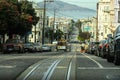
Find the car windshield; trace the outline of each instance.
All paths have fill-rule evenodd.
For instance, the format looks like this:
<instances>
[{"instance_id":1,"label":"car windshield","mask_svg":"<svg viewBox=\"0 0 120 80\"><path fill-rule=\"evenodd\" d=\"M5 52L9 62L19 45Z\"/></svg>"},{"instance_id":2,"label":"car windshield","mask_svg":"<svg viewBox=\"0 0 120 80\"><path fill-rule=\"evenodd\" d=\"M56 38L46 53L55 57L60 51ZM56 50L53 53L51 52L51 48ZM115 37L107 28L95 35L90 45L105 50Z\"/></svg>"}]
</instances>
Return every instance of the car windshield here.
<instances>
[{"instance_id":1,"label":"car windshield","mask_svg":"<svg viewBox=\"0 0 120 80\"><path fill-rule=\"evenodd\" d=\"M120 0L0 0L0 80L120 80Z\"/></svg>"},{"instance_id":2,"label":"car windshield","mask_svg":"<svg viewBox=\"0 0 120 80\"><path fill-rule=\"evenodd\" d=\"M27 43L23 45L27 46L33 46L33 45L29 43Z\"/></svg>"},{"instance_id":3,"label":"car windshield","mask_svg":"<svg viewBox=\"0 0 120 80\"><path fill-rule=\"evenodd\" d=\"M10 39L5 42L7 43L18 43L20 41L15 39L14 39Z\"/></svg>"}]
</instances>

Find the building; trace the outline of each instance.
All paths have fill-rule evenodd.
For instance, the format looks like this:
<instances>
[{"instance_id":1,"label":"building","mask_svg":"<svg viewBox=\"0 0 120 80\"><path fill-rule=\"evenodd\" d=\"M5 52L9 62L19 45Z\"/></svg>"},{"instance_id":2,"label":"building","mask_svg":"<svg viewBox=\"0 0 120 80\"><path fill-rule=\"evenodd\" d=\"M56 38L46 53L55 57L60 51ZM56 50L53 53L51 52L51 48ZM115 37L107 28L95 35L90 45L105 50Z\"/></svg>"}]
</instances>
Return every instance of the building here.
<instances>
[{"instance_id":1,"label":"building","mask_svg":"<svg viewBox=\"0 0 120 80\"><path fill-rule=\"evenodd\" d=\"M97 12L98 26L98 39L101 40L107 38L107 34L111 33L110 32L109 28L110 24L110 13L109 15L110 11L110 0L99 0L97 7ZM102 17L101 18L101 16L102 16Z\"/></svg>"},{"instance_id":2,"label":"building","mask_svg":"<svg viewBox=\"0 0 120 80\"><path fill-rule=\"evenodd\" d=\"M98 15L97 13L98 17L97 15L98 21L98 26L97 24L98 28L98 34L99 40L105 39L106 38L108 34L113 34L118 25L120 25L120 20L119 16L120 12L119 13L120 9L120 5L119 0L99 0L98 4L97 5L97 11Z\"/></svg>"},{"instance_id":3,"label":"building","mask_svg":"<svg viewBox=\"0 0 120 80\"><path fill-rule=\"evenodd\" d=\"M54 33L57 29L59 29L64 32L64 36L63 36L65 39L68 39L68 29L69 29L70 25L72 19L71 18L64 18L64 17L57 18L57 17L54 19L54 17L49 18L49 21L48 26L53 28L54 27ZM54 21L55 20L55 21Z\"/></svg>"},{"instance_id":4,"label":"building","mask_svg":"<svg viewBox=\"0 0 120 80\"><path fill-rule=\"evenodd\" d=\"M39 7L36 3L33 2L32 5L33 3L33 8L35 9L36 15L37 17L38 15L39 19L38 23L34 26L32 28L32 32L29 36L29 42L38 42L42 43L42 35L43 23L43 19L44 9Z\"/></svg>"},{"instance_id":5,"label":"building","mask_svg":"<svg viewBox=\"0 0 120 80\"><path fill-rule=\"evenodd\" d=\"M97 26L97 23L96 25L97 21L97 18L96 17L92 17L90 18L81 19L79 20L83 23L82 24L81 28L82 32L87 32L91 33L90 41L96 41L97 28L96 30Z\"/></svg>"},{"instance_id":6,"label":"building","mask_svg":"<svg viewBox=\"0 0 120 80\"><path fill-rule=\"evenodd\" d=\"M120 18L119 16L120 16L119 10L120 12L120 5L119 0L114 0L114 22L113 22L115 27L112 29L114 31L118 26L119 24L120 26L120 20L119 22Z\"/></svg>"}]
</instances>

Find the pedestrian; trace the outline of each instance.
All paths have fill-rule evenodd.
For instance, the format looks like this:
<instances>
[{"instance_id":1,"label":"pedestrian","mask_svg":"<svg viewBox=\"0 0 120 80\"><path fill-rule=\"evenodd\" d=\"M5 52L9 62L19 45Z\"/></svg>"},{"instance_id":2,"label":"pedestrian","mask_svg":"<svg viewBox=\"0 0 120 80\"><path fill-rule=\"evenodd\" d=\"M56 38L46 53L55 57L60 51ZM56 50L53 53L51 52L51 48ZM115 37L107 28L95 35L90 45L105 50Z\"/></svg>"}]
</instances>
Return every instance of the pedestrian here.
<instances>
[{"instance_id":1,"label":"pedestrian","mask_svg":"<svg viewBox=\"0 0 120 80\"><path fill-rule=\"evenodd\" d=\"M85 47L83 42L81 45L81 53L84 53L85 51Z\"/></svg>"}]
</instances>

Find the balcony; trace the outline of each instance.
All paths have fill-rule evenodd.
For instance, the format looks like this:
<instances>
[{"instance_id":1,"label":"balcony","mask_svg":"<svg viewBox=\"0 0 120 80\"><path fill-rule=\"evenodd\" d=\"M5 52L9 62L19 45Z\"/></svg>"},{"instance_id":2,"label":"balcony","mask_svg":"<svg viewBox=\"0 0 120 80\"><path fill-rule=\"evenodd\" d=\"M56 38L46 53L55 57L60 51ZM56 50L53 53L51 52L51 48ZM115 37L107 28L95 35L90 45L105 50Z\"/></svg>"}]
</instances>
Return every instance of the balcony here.
<instances>
[{"instance_id":1,"label":"balcony","mask_svg":"<svg viewBox=\"0 0 120 80\"><path fill-rule=\"evenodd\" d=\"M110 13L110 10L102 10L106 13Z\"/></svg>"}]
</instances>

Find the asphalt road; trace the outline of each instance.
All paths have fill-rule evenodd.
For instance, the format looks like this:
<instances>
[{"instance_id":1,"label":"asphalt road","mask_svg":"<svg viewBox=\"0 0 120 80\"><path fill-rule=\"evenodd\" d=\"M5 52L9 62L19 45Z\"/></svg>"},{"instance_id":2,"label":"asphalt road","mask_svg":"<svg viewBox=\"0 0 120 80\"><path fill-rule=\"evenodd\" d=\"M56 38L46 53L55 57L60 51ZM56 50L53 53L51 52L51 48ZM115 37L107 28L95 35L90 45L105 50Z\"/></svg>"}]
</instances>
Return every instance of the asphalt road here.
<instances>
[{"instance_id":1,"label":"asphalt road","mask_svg":"<svg viewBox=\"0 0 120 80\"><path fill-rule=\"evenodd\" d=\"M112 63L108 63L106 60L96 56L84 53L80 53L80 51L77 51L78 47L77 46L76 51L68 52L61 51L59 52L52 52L34 53L16 54L0 54L0 80L120 80L120 66L116 66Z\"/></svg>"},{"instance_id":2,"label":"asphalt road","mask_svg":"<svg viewBox=\"0 0 120 80\"><path fill-rule=\"evenodd\" d=\"M77 75L77 79L75 80L120 80L120 66L116 66L112 63L108 63L105 58L104 60L103 58L92 55L86 54L81 54L77 53L77 58L76 56L77 60L76 59L77 63L76 61L77 65L77 71L76 69Z\"/></svg>"}]
</instances>

